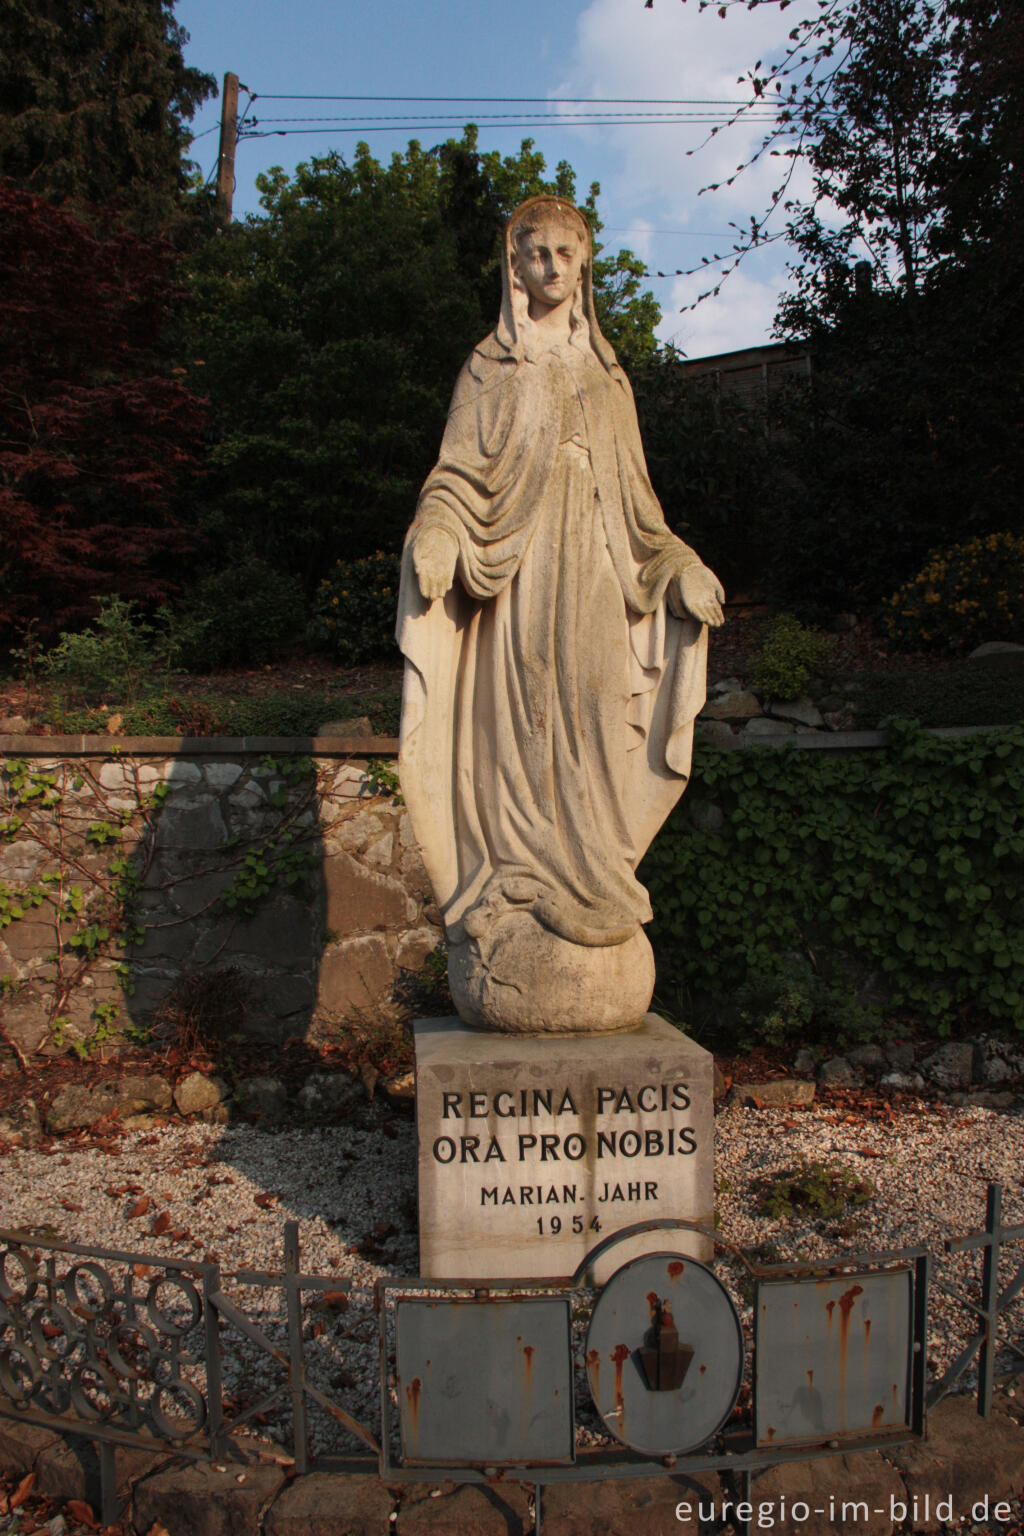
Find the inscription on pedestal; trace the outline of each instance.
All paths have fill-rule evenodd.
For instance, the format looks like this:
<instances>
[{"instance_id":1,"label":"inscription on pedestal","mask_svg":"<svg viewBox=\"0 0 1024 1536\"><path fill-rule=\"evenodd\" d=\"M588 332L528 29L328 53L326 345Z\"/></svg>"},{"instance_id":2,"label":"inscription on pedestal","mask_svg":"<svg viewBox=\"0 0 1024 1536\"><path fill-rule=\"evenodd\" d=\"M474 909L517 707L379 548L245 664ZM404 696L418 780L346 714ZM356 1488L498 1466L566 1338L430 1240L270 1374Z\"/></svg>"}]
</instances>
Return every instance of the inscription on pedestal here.
<instances>
[{"instance_id":1,"label":"inscription on pedestal","mask_svg":"<svg viewBox=\"0 0 1024 1536\"><path fill-rule=\"evenodd\" d=\"M416 1026L416 1083L419 1148L420 1269L425 1277L469 1279L571 1275L588 1251L615 1231L653 1217L711 1222L713 1199L712 1057L656 1015L648 1015L641 1029L630 1034L581 1039L500 1036L465 1028L458 1019L419 1021ZM673 1247L701 1258L709 1256L709 1242L697 1235L653 1232L619 1244L595 1277L599 1280L637 1253Z\"/></svg>"}]
</instances>

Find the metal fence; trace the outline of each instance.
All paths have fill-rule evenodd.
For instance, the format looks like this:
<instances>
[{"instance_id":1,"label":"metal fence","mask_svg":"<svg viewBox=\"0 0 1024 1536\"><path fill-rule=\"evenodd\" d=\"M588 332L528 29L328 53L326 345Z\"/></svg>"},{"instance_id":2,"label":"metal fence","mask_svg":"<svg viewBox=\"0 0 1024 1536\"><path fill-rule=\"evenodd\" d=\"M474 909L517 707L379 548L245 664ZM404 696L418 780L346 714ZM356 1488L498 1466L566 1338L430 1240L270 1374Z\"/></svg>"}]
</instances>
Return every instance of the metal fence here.
<instances>
[{"instance_id":1,"label":"metal fence","mask_svg":"<svg viewBox=\"0 0 1024 1536\"><path fill-rule=\"evenodd\" d=\"M311 1454L308 1414L312 1404L366 1448L356 1465L401 1480L430 1474L474 1482L505 1474L536 1486L539 1531L541 1485L556 1481L718 1470L748 1493L752 1471L782 1462L883 1445L924 1433L925 1415L978 1360L977 1412L990 1413L997 1353L1005 1349L1024 1360L1022 1344L1007 1334L1007 1310L1024 1290L1024 1262L1001 1289L1000 1258L1007 1246L1024 1242L1024 1226L1002 1223L1000 1185L989 1184L985 1227L946 1242L945 1253L976 1252L981 1260L975 1299L944 1284L976 1320L972 1336L942 1377L925 1388L929 1256L923 1248L798 1265L758 1265L733 1249L751 1283L755 1322L753 1351L740 1344L740 1370L746 1367L748 1397L707 1439L680 1456L662 1446L645 1455L624 1432L620 1448L576 1452L572 1402L562 1423L559 1465L531 1450L503 1457L486 1444L475 1459L460 1442L476 1433L477 1412L447 1418L440 1457L437 1437L422 1434L421 1415L436 1409L415 1370L424 1350L445 1351L479 1398L479 1379L504 1340L523 1364L531 1413L543 1379L557 1398L567 1380L570 1400L587 1390L580 1327L595 1320L625 1269L597 1294L580 1289L586 1264L565 1282L381 1282L376 1297L382 1430L378 1436L311 1378L304 1297L344 1290L343 1279L301 1273L297 1224L285 1224L283 1270L236 1273L233 1282L282 1299L287 1343L276 1344L239 1303L225 1295L220 1265L74 1244L24 1231L0 1231L0 1416L93 1440L100 1458L105 1522L117 1519L113 1448L126 1446L219 1461L230 1455L239 1435L270 1410L283 1407L290 1422L289 1453L298 1474L324 1463ZM849 1388L846 1357L858 1299L872 1297L879 1321L869 1350L870 1318L865 1318L863 1359L879 1361L902 1349L907 1359L906 1389L869 1413L877 1378L866 1365L860 1397ZM792 1357L805 1372L785 1330L795 1327L824 1387L788 1436L774 1439L771 1396ZM242 1341L280 1368L279 1383L239 1409L224 1392L224 1364ZM642 1338L650 1374L659 1350L672 1381L689 1364L669 1312L651 1306L651 1327ZM621 1382L601 1393L591 1370L590 1395L613 1434L624 1405ZM498 1367L494 1391L517 1410L515 1371ZM820 1402L840 1402L842 1420L822 1419ZM653 1228L690 1224L643 1223L618 1237ZM670 1394L662 1392L654 1408L670 1407ZM466 1338L476 1340L477 1354L468 1360ZM567 1356L564 1369L558 1358L563 1331ZM539 1327L536 1350L525 1328Z\"/></svg>"}]
</instances>

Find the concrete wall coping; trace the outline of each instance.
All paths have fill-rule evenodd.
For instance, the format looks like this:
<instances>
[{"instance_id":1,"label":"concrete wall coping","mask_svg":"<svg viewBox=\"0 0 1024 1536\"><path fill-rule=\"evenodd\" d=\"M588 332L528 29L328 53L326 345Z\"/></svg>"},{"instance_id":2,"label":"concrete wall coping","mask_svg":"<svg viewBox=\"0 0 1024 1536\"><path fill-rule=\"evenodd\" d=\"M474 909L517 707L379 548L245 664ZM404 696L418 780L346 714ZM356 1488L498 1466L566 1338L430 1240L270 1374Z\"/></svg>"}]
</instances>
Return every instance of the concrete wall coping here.
<instances>
[{"instance_id":1,"label":"concrete wall coping","mask_svg":"<svg viewBox=\"0 0 1024 1536\"><path fill-rule=\"evenodd\" d=\"M393 757L398 754L399 738L383 736L271 737L160 737L0 735L0 755L55 758L130 756L234 757L273 754L301 754L318 758ZM885 730L862 731L813 732L754 737L741 734L711 743L727 750L745 750L764 747L833 751L862 751L884 747L890 738ZM927 728L928 734L943 739L955 739L1008 728L1004 725Z\"/></svg>"},{"instance_id":2,"label":"concrete wall coping","mask_svg":"<svg viewBox=\"0 0 1024 1536\"><path fill-rule=\"evenodd\" d=\"M0 754L12 756L57 758L131 756L233 757L273 754L301 754L319 758L386 757L398 755L398 738L383 736L272 737L268 736L240 737L136 737L100 735L78 736L0 735Z\"/></svg>"},{"instance_id":3,"label":"concrete wall coping","mask_svg":"<svg viewBox=\"0 0 1024 1536\"><path fill-rule=\"evenodd\" d=\"M884 730L864 731L809 732L770 736L749 736L739 734L732 738L716 739L710 744L727 750L747 749L763 747L837 751L852 751L876 749L889 744L889 733ZM926 728L926 733L941 739L958 739L977 734L1007 729L1007 725L982 725L972 726Z\"/></svg>"}]
</instances>

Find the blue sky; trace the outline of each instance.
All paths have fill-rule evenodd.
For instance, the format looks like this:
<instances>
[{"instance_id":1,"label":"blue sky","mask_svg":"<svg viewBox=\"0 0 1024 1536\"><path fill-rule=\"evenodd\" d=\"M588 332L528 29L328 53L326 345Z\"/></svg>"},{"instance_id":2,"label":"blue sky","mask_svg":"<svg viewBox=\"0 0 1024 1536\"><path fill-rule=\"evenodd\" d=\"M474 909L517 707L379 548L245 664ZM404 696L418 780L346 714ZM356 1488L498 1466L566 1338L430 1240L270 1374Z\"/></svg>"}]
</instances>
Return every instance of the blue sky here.
<instances>
[{"instance_id":1,"label":"blue sky","mask_svg":"<svg viewBox=\"0 0 1024 1536\"><path fill-rule=\"evenodd\" d=\"M461 124L485 112L554 113L564 120L524 128L522 114L499 126L481 126L480 146L514 153L523 137L532 137L552 168L563 157L575 167L581 194L597 179L607 247L630 246L652 269L650 285L664 311L658 334L694 357L757 343L768 337L778 295L785 284L785 243L769 246L727 280L719 297L690 312L683 309L708 284L706 278L654 277L692 266L729 242L729 223L759 212L777 173L778 160L759 166L730 189L697 197L702 184L725 179L745 157L762 130L734 128L700 147L708 129L696 123L612 126L571 126L562 116L603 98L742 99L738 76L758 60L775 56L799 9L736 10L724 21L692 0L658 0L650 11L638 0L524 0L510 6L490 0L383 0L363 6L348 0L254 0L242 7L225 0L178 0L174 14L190 34L187 61L221 78L230 69L258 98L250 111L262 128L299 127L314 131L241 141L236 156L235 216L259 210L254 175L274 163L289 168L331 147L347 153L361 137L383 158L415 136L426 147L458 133ZM477 97L449 111L444 103L298 102L267 97L313 95ZM220 103L208 103L196 117L193 156L209 172L216 158ZM425 125L424 113L447 114L439 123L400 131L369 130L366 114L407 113ZM269 119L362 113L359 133L320 128L311 123L273 125ZM511 103L486 107L479 97L543 98L523 109ZM557 106L567 96L584 99L577 106Z\"/></svg>"}]
</instances>

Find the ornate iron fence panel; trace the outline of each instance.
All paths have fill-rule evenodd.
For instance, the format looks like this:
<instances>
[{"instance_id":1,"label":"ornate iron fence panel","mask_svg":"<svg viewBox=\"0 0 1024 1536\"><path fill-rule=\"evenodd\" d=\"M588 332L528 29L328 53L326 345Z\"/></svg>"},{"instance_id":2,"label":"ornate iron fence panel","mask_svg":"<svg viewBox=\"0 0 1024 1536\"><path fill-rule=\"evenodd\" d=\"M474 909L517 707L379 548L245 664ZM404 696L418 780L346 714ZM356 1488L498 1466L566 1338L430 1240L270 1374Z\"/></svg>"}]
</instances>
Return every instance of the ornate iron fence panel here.
<instances>
[{"instance_id":1,"label":"ornate iron fence panel","mask_svg":"<svg viewBox=\"0 0 1024 1536\"><path fill-rule=\"evenodd\" d=\"M32 1423L60 1427L122 1444L151 1448L154 1443L220 1455L224 1438L220 1347L213 1298L220 1286L219 1267L66 1243L24 1233L0 1233L0 1393L0 1410Z\"/></svg>"},{"instance_id":2,"label":"ornate iron fence panel","mask_svg":"<svg viewBox=\"0 0 1024 1536\"><path fill-rule=\"evenodd\" d=\"M522 1401L544 1387L553 1400L566 1391L565 1380L533 1375L537 1343L523 1334L523 1304L531 1281L514 1288L495 1282L381 1281L378 1291L382 1439L309 1379L303 1296L344 1290L343 1278L302 1274L296 1223L285 1224L283 1270L232 1275L239 1286L278 1290L284 1299L284 1342L276 1344L224 1290L220 1265L73 1244L36 1232L0 1230L0 1415L92 1439L101 1454L104 1522L117 1519L112 1446L124 1445L220 1460L237 1433L273 1405L287 1409L295 1471L308 1470L307 1399L364 1444L382 1470L394 1479L422 1478L432 1464L430 1455L404 1454L390 1429L395 1406L404 1417L404 1439L418 1432L419 1393L440 1341L451 1358L455 1383L473 1363L461 1355L459 1310L500 1336L506 1316L523 1358ZM946 1252L978 1251L981 1257L980 1302L951 1290L976 1320L976 1330L941 1379L925 1394L924 1367L929 1257L922 1248L792 1265L757 1265L733 1248L752 1285L755 1313L765 1312L751 1356L750 1391L757 1401L757 1367L771 1368L767 1302L787 1285L790 1310L796 1302L800 1350L816 1348L850 1397L848 1332L856 1321L864 1382L843 1407L853 1418L817 1426L812 1400L792 1435L801 1443L771 1445L756 1432L748 1406L744 1422L730 1420L707 1444L657 1458L628 1449L594 1451L523 1464L522 1451L506 1463L487 1439L486 1466L474 1464L454 1442L439 1474L464 1482L507 1474L538 1486L536 1530L540 1531L541 1486L554 1481L718 1470L747 1488L756 1468L904 1439L924 1431L924 1410L939 1401L978 1359L977 1411L990 1413L997 1348L1024 1356L1020 1343L1006 1335L1007 1312L1024 1290L1024 1265L1000 1288L1000 1257L1007 1246L1024 1242L1024 1226L1003 1224L1000 1185L991 1183L984 1229L947 1241ZM624 1339L609 1359L635 1360L651 1391L677 1390L698 1341L682 1339L667 1297L681 1262L672 1264L650 1316L626 1314ZM234 1332L281 1368L280 1382L242 1410L229 1412L222 1379ZM426 1313L435 1324L422 1371L412 1345L410 1381L400 1379L397 1329L401 1306L415 1323ZM532 1282L566 1310L565 1347L575 1359L582 1270L562 1281ZM903 1377L893 1377L896 1407L876 1407L876 1356L896 1339ZM860 1296L871 1299L879 1338L869 1337L870 1320L855 1311ZM691 1227L689 1222L651 1221L616 1236L657 1228ZM799 1309L806 1299L812 1321L823 1307L828 1321L806 1324ZM782 1406L787 1413L799 1394L795 1388ZM501 1410L502 1380L491 1395ZM836 1339L828 1333L836 1312Z\"/></svg>"}]
</instances>

